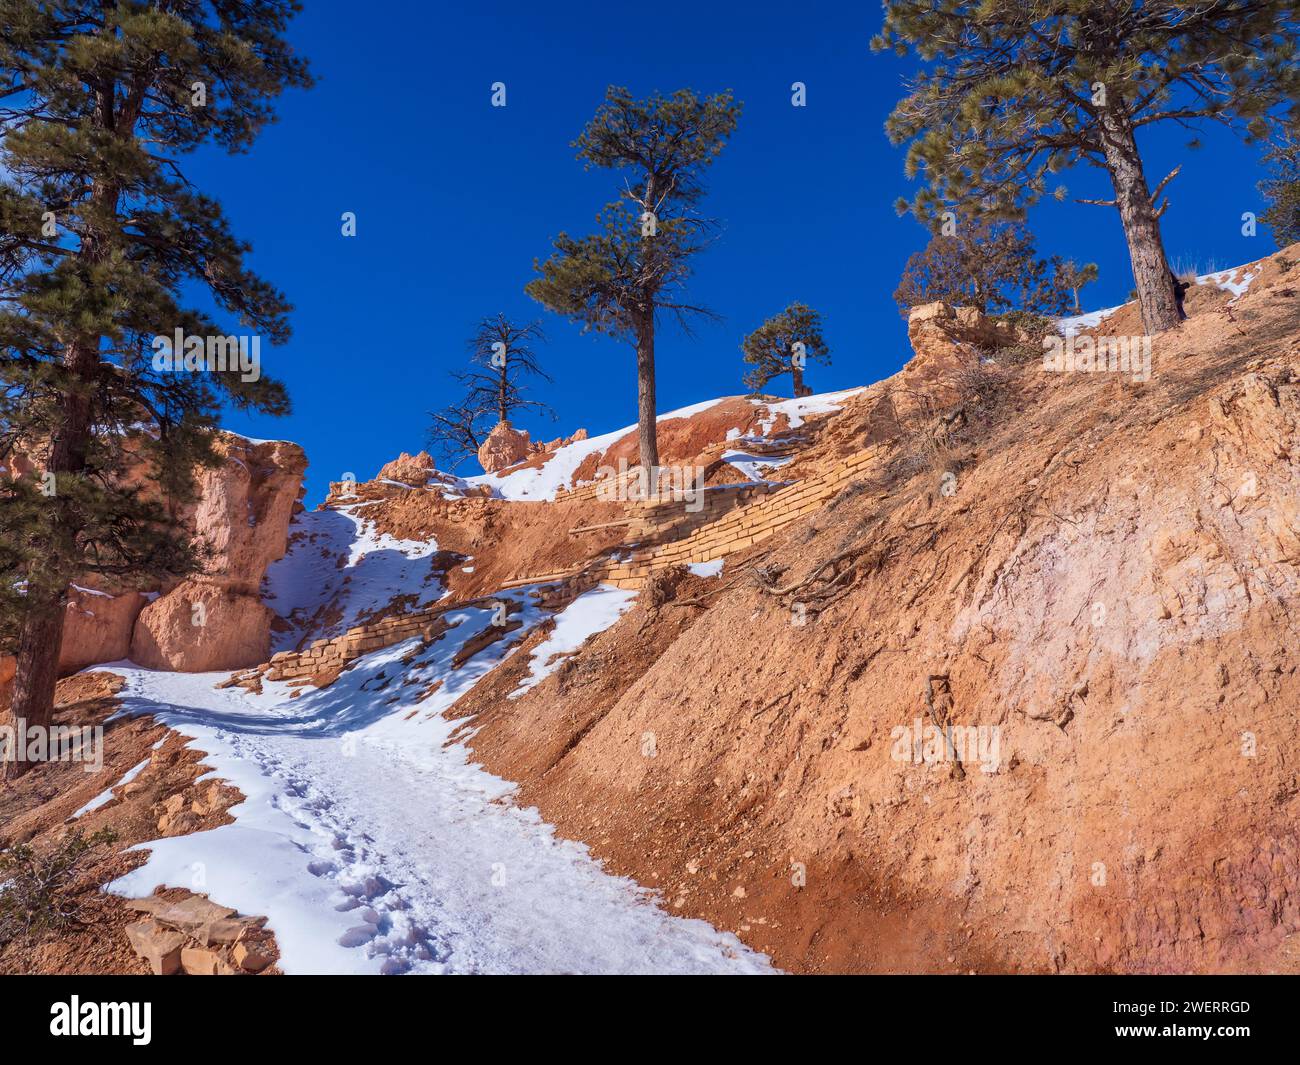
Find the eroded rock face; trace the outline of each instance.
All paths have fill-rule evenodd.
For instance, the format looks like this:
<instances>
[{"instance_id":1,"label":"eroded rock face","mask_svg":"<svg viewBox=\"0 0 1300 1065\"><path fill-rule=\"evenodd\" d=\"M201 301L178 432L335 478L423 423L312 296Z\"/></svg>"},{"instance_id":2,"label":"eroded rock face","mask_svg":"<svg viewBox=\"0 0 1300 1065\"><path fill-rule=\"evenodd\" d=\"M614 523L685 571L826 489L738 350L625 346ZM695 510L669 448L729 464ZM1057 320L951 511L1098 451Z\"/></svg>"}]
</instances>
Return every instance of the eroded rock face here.
<instances>
[{"instance_id":1,"label":"eroded rock face","mask_svg":"<svg viewBox=\"0 0 1300 1065\"><path fill-rule=\"evenodd\" d=\"M424 484L436 471L434 461L426 450L413 455L403 452L395 459L381 467L377 475L377 480L389 480L415 487Z\"/></svg>"},{"instance_id":2,"label":"eroded rock face","mask_svg":"<svg viewBox=\"0 0 1300 1065\"><path fill-rule=\"evenodd\" d=\"M942 363L952 358L956 349L968 348L989 351L1021 342L1028 337L1011 325L995 321L976 308L950 306L942 301L912 308L908 321L908 337L917 361L923 363L931 361Z\"/></svg>"},{"instance_id":3,"label":"eroded rock face","mask_svg":"<svg viewBox=\"0 0 1300 1065\"><path fill-rule=\"evenodd\" d=\"M224 433L217 449L225 455L225 463L199 474L200 500L186 521L214 552L207 570L213 580L231 586L241 586L256 595L268 565L284 555L289 521L302 490L302 479L308 462L300 446L286 441L255 442Z\"/></svg>"},{"instance_id":4,"label":"eroded rock face","mask_svg":"<svg viewBox=\"0 0 1300 1065\"><path fill-rule=\"evenodd\" d=\"M865 410L865 442L871 444L894 438L902 422L938 413L960 402L962 376L978 368L985 357L997 358L998 351L1008 347L1035 343L1026 331L994 320L975 308L954 307L940 301L912 308L908 323L908 337L914 355L896 376L871 387L853 402Z\"/></svg>"},{"instance_id":5,"label":"eroded rock face","mask_svg":"<svg viewBox=\"0 0 1300 1065\"><path fill-rule=\"evenodd\" d=\"M491 771L521 783L521 800L621 872L650 877L681 914L748 923L745 940L787 967L811 970L1150 972L1268 971L1290 965L1300 925L1300 793L1292 752L1300 742L1300 463L1300 379L1295 356L1297 255L1269 264L1227 315L1208 311L1155 338L1155 376L1141 384L1112 373L1045 374L1037 361L1004 360L1003 401L950 495L936 489L938 471L896 472L912 427L871 420L903 375L871 386L815 445L830 463L866 438L875 457L853 490L752 552L728 557L725 573L766 566L795 592L783 599L739 580L728 591L700 580L701 609L650 611L646 599L575 654L566 669L499 712L510 683L479 685L456 709L475 718L475 753ZM790 613L848 546L866 567L822 610L793 625ZM916 372L962 342L960 316L946 308L920 323ZM1105 323L1112 336L1142 327L1132 306ZM649 735L673 762L644 757L627 738ZM860 897L881 900L865 935ZM935 720L960 729L961 746L949 748ZM807 869L803 887L789 890L791 862ZM811 912L817 934L785 932Z\"/></svg>"},{"instance_id":6,"label":"eroded rock face","mask_svg":"<svg viewBox=\"0 0 1300 1065\"><path fill-rule=\"evenodd\" d=\"M59 668L60 675L69 675L94 664L128 658L130 651L132 630L138 615L149 599L146 595L134 591L112 594L84 585L75 585L69 590Z\"/></svg>"},{"instance_id":7,"label":"eroded rock face","mask_svg":"<svg viewBox=\"0 0 1300 1065\"><path fill-rule=\"evenodd\" d=\"M196 672L240 668L265 662L269 656L271 623L276 615L256 597L205 578L187 580L144 608L135 623L130 657L141 666L162 670Z\"/></svg>"},{"instance_id":8,"label":"eroded rock face","mask_svg":"<svg viewBox=\"0 0 1300 1065\"><path fill-rule=\"evenodd\" d=\"M897 387L893 389L895 406L903 417L924 398L939 409L956 401L958 394L953 380L963 371L975 365L985 356L994 356L999 349L1032 341L1028 334L1008 324L996 322L977 309L968 307L953 307L941 301L913 308L908 321L908 338L914 353L897 378Z\"/></svg>"},{"instance_id":9,"label":"eroded rock face","mask_svg":"<svg viewBox=\"0 0 1300 1065\"><path fill-rule=\"evenodd\" d=\"M569 437L560 437L550 441L531 444L531 450L536 453L553 453L561 448L589 438L586 428L581 428Z\"/></svg>"},{"instance_id":10,"label":"eroded rock face","mask_svg":"<svg viewBox=\"0 0 1300 1065\"><path fill-rule=\"evenodd\" d=\"M70 587L58 671L65 676L95 664L129 658L152 668L186 671L237 668L266 660L273 613L260 604L260 585L269 564L284 555L291 516L299 506L307 457L298 445L283 441L257 442L223 432L216 445L225 462L198 475L198 500L179 516L182 524L204 540L210 552L206 573L173 587L144 592L111 588L88 577ZM13 671L13 658L0 659L0 705L7 703ZM25 459L10 470L29 475L35 467ZM200 603L204 624L191 624Z\"/></svg>"},{"instance_id":11,"label":"eroded rock face","mask_svg":"<svg viewBox=\"0 0 1300 1065\"><path fill-rule=\"evenodd\" d=\"M221 466L201 472L199 501L186 519L212 552L205 574L182 582L139 612L130 641L130 658L151 668L189 672L239 668L265 661L269 654L271 622L276 615L260 602L260 585L269 564L281 557L286 549L289 523L301 494L306 458L300 446L284 441L255 442L227 434L218 445L227 458Z\"/></svg>"},{"instance_id":12,"label":"eroded rock face","mask_svg":"<svg viewBox=\"0 0 1300 1065\"><path fill-rule=\"evenodd\" d=\"M514 429L508 422L498 422L478 450L478 459L485 472L490 473L509 467L527 458L532 450L528 432Z\"/></svg>"}]
</instances>

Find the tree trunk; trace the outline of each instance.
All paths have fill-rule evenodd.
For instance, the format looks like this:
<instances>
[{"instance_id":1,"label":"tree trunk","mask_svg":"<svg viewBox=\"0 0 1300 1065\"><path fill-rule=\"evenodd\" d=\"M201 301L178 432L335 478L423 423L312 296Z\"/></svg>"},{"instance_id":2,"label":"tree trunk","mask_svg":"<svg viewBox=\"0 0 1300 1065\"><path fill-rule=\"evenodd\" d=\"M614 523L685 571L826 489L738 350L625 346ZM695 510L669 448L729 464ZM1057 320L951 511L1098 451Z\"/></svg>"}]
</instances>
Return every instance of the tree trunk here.
<instances>
[{"instance_id":1,"label":"tree trunk","mask_svg":"<svg viewBox=\"0 0 1300 1065\"><path fill-rule=\"evenodd\" d=\"M507 378L506 373L506 366L501 366L499 373L498 398L499 418L501 423L508 424Z\"/></svg>"},{"instance_id":2,"label":"tree trunk","mask_svg":"<svg viewBox=\"0 0 1300 1065\"><path fill-rule=\"evenodd\" d=\"M1145 330L1149 336L1176 326L1179 320L1173 281L1164 252L1159 224L1128 115L1118 108L1107 106L1100 113L1101 136L1103 149L1115 192L1115 203L1119 211L1128 247Z\"/></svg>"},{"instance_id":3,"label":"tree trunk","mask_svg":"<svg viewBox=\"0 0 1300 1065\"><path fill-rule=\"evenodd\" d=\"M61 574L59 563L75 557L76 521L67 512L62 494L68 487L66 475L84 473L90 439L91 417L91 388L63 393L60 420L51 448L48 472L55 473L55 493L46 504L54 508L48 557L49 572L29 574L27 601L19 634L15 675L9 716L16 728L21 720L28 727L49 727L53 713L53 700L65 618L65 599L67 584L76 574ZM69 344L63 360L75 378L88 381L97 373L99 344L83 341ZM4 764L4 779L15 779L31 767L25 759Z\"/></svg>"},{"instance_id":4,"label":"tree trunk","mask_svg":"<svg viewBox=\"0 0 1300 1065\"><path fill-rule=\"evenodd\" d=\"M654 325L653 310L642 319L638 327L636 348L638 395L638 433L640 461L652 490L656 482L659 461L657 448Z\"/></svg>"},{"instance_id":5,"label":"tree trunk","mask_svg":"<svg viewBox=\"0 0 1300 1065\"><path fill-rule=\"evenodd\" d=\"M70 373L71 387L60 396L59 413L51 444L48 472L55 474L55 493L46 504L54 508L44 562L46 571L29 573L24 615L18 638L18 649L9 718L28 727L49 726L53 716L53 702L64 628L67 585L78 573L63 571L79 559L76 540L79 530L76 516L70 513L64 495L71 477L84 475L90 446L96 381L102 373L99 333L93 332L68 338L62 359ZM131 138L148 86L139 83L117 111L115 81L108 75L97 85L94 127L120 138ZM76 260L86 271L82 279L91 285L89 269L107 260L111 252L111 227L106 234L96 221L84 236ZM117 219L121 190L115 182L96 177L89 197L95 208L94 217L105 215ZM32 766L25 758L4 764L4 779L15 779Z\"/></svg>"},{"instance_id":6,"label":"tree trunk","mask_svg":"<svg viewBox=\"0 0 1300 1065\"><path fill-rule=\"evenodd\" d=\"M640 315L637 327L638 427L640 460L650 489L654 491L658 482L657 423L655 377L655 316L657 284L645 279L653 276L652 265L656 257L655 238L643 228L641 239L641 270ZM652 172L646 175L643 211L653 215L658 208L656 178Z\"/></svg>"},{"instance_id":7,"label":"tree trunk","mask_svg":"<svg viewBox=\"0 0 1300 1065\"><path fill-rule=\"evenodd\" d=\"M59 653L63 634L65 615L61 599L26 614L20 631L12 693L10 718L16 737L21 735L23 727L47 727L51 724ZM25 751L17 750L3 763L3 779L12 781L23 775L33 765L26 760Z\"/></svg>"},{"instance_id":8,"label":"tree trunk","mask_svg":"<svg viewBox=\"0 0 1300 1065\"><path fill-rule=\"evenodd\" d=\"M801 368L797 365L792 363L791 368L793 383L793 393L796 398L800 397L803 393L803 373Z\"/></svg>"}]
</instances>

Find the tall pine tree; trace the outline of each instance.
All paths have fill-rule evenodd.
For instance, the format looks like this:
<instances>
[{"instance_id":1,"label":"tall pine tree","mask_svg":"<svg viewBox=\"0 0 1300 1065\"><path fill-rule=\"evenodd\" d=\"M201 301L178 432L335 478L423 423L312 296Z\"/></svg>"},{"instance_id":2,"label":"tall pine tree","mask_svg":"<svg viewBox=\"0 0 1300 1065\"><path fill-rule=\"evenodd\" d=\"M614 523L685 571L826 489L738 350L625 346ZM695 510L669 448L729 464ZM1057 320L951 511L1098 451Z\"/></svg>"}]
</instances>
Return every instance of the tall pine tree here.
<instances>
[{"instance_id":1,"label":"tall pine tree","mask_svg":"<svg viewBox=\"0 0 1300 1065\"><path fill-rule=\"evenodd\" d=\"M289 305L279 292L244 266L248 245L233 236L218 203L196 190L185 177L179 159L206 142L241 153L274 116L273 101L286 87L308 87L310 75L283 36L299 5L291 0L178 0L170 3L0 0L0 461L20 455L35 471L0 483L0 636L17 656L10 715L31 727L50 722L68 584L83 574L146 584L192 572L203 560L175 521L176 505L192 496L194 464L216 462L211 431L223 403L274 413L288 410L284 389L246 361L193 359L198 369L170 371L154 338L182 333L203 343L237 332L274 343L287 339ZM20 759L5 766L15 776L29 765Z\"/></svg>"},{"instance_id":2,"label":"tall pine tree","mask_svg":"<svg viewBox=\"0 0 1300 1065\"><path fill-rule=\"evenodd\" d=\"M562 232L554 241L555 254L536 267L541 276L528 283L526 291L549 309L572 318L584 326L628 342L635 347L638 388L638 431L641 466L652 475L658 464L656 425L655 364L656 320L666 310L685 326L691 314L709 314L705 308L687 303L682 294L695 255L705 247L708 223L694 212L704 193L702 174L723 149L735 127L741 109L728 91L704 98L687 89L636 101L625 87L609 87L604 103L573 145L587 166L629 171L620 200L608 205L599 217L602 232L576 240Z\"/></svg>"},{"instance_id":3,"label":"tall pine tree","mask_svg":"<svg viewBox=\"0 0 1300 1065\"><path fill-rule=\"evenodd\" d=\"M1031 5L1018 0L886 0L884 27L872 45L904 55L913 49L927 64L885 124L894 142L909 142L906 172L929 183L911 205L918 215L931 216L942 202L1017 217L1046 191L1050 176L1081 160L1107 171L1115 198L1102 202L1117 208L1127 242L1146 331L1152 334L1178 323L1177 303L1161 237L1156 201L1168 178L1151 191L1138 144L1139 133L1153 124L1216 121L1256 139L1268 134L1279 106L1300 96L1300 65L1297 61L1297 6L1294 0L1139 0L1049 0Z\"/></svg>"}]
</instances>

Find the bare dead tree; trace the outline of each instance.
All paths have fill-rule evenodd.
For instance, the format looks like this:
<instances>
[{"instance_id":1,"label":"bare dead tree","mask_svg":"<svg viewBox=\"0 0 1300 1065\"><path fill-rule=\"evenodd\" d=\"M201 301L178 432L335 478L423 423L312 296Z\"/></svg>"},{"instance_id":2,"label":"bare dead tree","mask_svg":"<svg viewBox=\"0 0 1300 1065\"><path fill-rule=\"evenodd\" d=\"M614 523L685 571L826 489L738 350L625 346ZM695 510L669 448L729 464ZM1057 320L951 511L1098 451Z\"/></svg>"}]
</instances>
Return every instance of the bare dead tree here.
<instances>
[{"instance_id":1,"label":"bare dead tree","mask_svg":"<svg viewBox=\"0 0 1300 1065\"><path fill-rule=\"evenodd\" d=\"M500 422L509 424L511 411L528 408L546 411L552 410L546 404L526 398L522 378L533 377L551 383L552 379L541 368L533 345L545 339L540 323L536 321L521 325L512 322L502 313L481 320L468 345L470 353L470 369L452 374L467 390L466 403L476 408L495 409Z\"/></svg>"}]
</instances>

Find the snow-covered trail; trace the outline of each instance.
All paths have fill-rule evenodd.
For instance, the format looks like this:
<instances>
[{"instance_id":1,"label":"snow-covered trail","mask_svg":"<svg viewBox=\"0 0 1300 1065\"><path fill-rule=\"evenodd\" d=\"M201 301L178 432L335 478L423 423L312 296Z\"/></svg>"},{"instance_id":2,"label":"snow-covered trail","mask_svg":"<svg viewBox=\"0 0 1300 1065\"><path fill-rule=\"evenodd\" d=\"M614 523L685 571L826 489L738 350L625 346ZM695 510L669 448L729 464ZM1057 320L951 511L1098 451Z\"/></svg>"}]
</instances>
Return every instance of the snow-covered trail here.
<instances>
[{"instance_id":1,"label":"snow-covered trail","mask_svg":"<svg viewBox=\"0 0 1300 1065\"><path fill-rule=\"evenodd\" d=\"M127 678L123 712L148 712L193 738L217 774L241 788L247 800L232 810L236 822L212 831L154 841L148 863L110 887L123 894L143 895L161 883L205 891L221 903L270 917L288 972L491 973L772 972L767 959L704 922L673 917L632 881L607 875L581 844L560 840L535 812L512 803L512 786L473 764L441 713L511 650L494 644L455 671L449 667L454 652L489 621L488 612L466 608L454 620L460 624L407 665L399 660L419 647L417 641L374 652L324 690L308 689L292 700L285 685L268 683L263 694L212 687L223 675L158 673L123 664L114 667ZM432 678L443 683L421 701Z\"/></svg>"}]
</instances>

